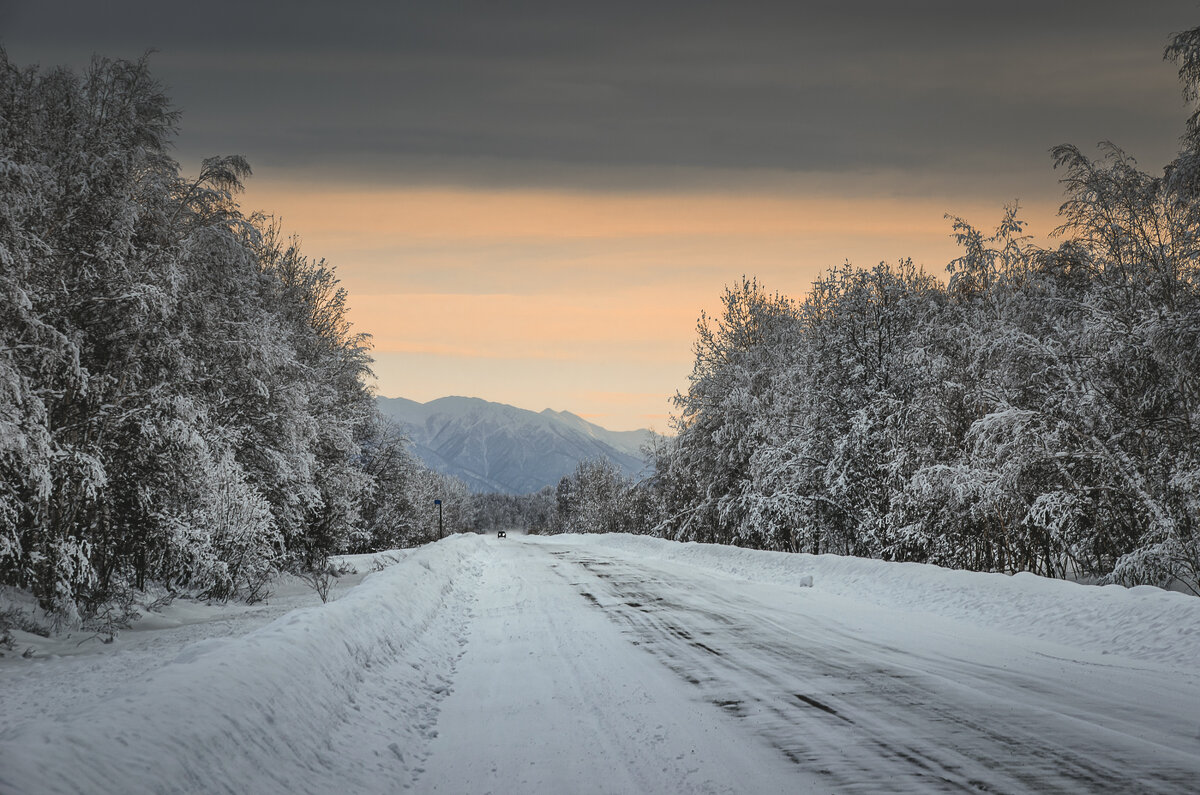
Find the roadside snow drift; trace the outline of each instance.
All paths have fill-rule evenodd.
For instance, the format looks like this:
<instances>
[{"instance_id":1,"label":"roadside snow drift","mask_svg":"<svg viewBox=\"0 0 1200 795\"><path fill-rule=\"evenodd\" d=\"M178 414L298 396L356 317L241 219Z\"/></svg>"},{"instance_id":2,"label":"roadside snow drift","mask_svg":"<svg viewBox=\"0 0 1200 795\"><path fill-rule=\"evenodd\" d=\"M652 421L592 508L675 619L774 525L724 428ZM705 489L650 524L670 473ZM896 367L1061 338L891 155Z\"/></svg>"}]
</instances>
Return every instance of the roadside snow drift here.
<instances>
[{"instance_id":1,"label":"roadside snow drift","mask_svg":"<svg viewBox=\"0 0 1200 795\"><path fill-rule=\"evenodd\" d=\"M198 642L135 687L73 715L20 727L19 736L7 729L0 737L0 793L297 792L361 791L371 789L370 770L344 771L333 781L330 772L338 767L330 737L339 722L354 728L359 686L366 670L400 663L387 682L407 720L397 720L392 733L392 753L402 760L408 734L427 730L460 649L448 645L456 632L428 632L433 622L462 622L480 567L481 537L457 536L418 550L398 564L367 577L360 586L328 605L295 611L242 638ZM389 784L398 789L396 760L389 765Z\"/></svg>"}]
</instances>

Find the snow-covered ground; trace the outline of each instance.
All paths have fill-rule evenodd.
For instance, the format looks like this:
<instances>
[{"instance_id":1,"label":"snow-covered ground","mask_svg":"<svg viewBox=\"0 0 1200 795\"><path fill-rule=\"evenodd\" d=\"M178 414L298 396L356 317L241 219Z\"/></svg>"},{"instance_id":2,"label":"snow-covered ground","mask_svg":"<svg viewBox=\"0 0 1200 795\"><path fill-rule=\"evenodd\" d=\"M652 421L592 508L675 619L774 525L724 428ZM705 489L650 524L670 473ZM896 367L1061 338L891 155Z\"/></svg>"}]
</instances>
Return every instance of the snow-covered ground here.
<instances>
[{"instance_id":1,"label":"snow-covered ground","mask_svg":"<svg viewBox=\"0 0 1200 795\"><path fill-rule=\"evenodd\" d=\"M212 639L228 639L243 636L296 609L323 604L314 589L299 578L282 575L269 585L267 599L250 605L241 602L209 603L181 598L153 611L139 605L140 619L129 629L122 631L111 644L104 644L99 634L78 631L49 638L15 629L15 647L0 657L0 731L32 717L65 714L102 700L122 688L133 687L196 642ZM403 560L412 550L393 550L374 554L337 556L330 561L342 575L336 578L327 597L333 601L357 586L367 574Z\"/></svg>"},{"instance_id":2,"label":"snow-covered ground","mask_svg":"<svg viewBox=\"0 0 1200 795\"><path fill-rule=\"evenodd\" d=\"M345 792L548 793L1057 791L1195 792L1200 764L1200 599L1148 589L1095 588L1025 576L1007 577L825 556L785 555L623 536L513 537L458 536L391 559L383 571L344 577L325 606L309 590L280 591L268 605L211 607L178 603L107 645L50 646L28 660L11 654L0 661L0 793L107 792ZM366 559L353 566L364 573L383 563Z\"/></svg>"}]
</instances>

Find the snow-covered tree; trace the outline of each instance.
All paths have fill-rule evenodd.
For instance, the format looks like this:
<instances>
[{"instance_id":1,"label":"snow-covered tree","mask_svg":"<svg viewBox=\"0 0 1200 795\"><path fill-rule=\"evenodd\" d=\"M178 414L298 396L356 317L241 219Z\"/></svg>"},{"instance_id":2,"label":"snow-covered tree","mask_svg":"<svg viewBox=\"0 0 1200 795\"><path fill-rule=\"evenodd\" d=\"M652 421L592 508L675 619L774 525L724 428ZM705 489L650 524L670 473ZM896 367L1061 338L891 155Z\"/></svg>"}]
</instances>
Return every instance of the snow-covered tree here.
<instances>
[{"instance_id":1,"label":"snow-covered tree","mask_svg":"<svg viewBox=\"0 0 1200 795\"><path fill-rule=\"evenodd\" d=\"M1189 119L1180 155L1159 177L1141 171L1131 157L1109 144L1095 161L1073 146L1055 147L1053 159L1064 175L1063 244L1050 251L1031 246L1013 204L992 235L957 219L951 229L962 250L943 285L908 263L863 270L847 266L830 270L800 303L766 295L751 279L726 292L724 314L699 326L695 367L687 394L678 396L677 436L657 449L653 488L666 513L657 531L672 537L923 561L970 568L1098 578L1127 583L1180 584L1200 593L1200 514L1197 428L1200 388L1200 110ZM1166 55L1178 63L1187 99L1200 98L1200 28L1175 36Z\"/></svg>"},{"instance_id":2,"label":"snow-covered tree","mask_svg":"<svg viewBox=\"0 0 1200 795\"><path fill-rule=\"evenodd\" d=\"M369 339L350 328L346 296L330 264L309 258L266 217L244 218L235 200L250 166L238 155L205 159L196 177L185 176L167 153L179 119L145 62L96 60L85 73L16 68L0 50L0 583L32 589L44 607L69 622L154 579L168 586L222 598L256 589L285 562L314 565L332 553L378 543L410 543L417 537L416 482L431 479L450 502L450 527L461 527L465 489L420 470L396 442L384 438L366 381L370 373Z\"/></svg>"}]
</instances>

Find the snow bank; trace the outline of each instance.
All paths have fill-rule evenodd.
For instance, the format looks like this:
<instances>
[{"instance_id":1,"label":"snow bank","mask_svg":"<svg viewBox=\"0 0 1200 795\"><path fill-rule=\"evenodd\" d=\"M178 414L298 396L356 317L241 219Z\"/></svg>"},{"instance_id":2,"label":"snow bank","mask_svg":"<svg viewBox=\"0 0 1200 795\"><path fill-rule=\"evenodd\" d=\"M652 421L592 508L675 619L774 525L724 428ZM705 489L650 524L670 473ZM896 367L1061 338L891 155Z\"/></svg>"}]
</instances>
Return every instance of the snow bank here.
<instances>
[{"instance_id":1,"label":"snow bank","mask_svg":"<svg viewBox=\"0 0 1200 795\"><path fill-rule=\"evenodd\" d=\"M70 716L6 727L0 737L0 793L153 792L329 792L329 759L321 758L336 727L355 718L355 696L365 670L400 663L392 679L398 701L428 699L426 666L453 667L453 651L439 646L421 647L427 628L448 612L470 610L463 595L479 575L482 537L457 536L412 552L401 562L368 576L359 586L327 605L294 611L242 638L201 641L186 648L177 658L142 681ZM394 754L402 760L404 749L393 744Z\"/></svg>"},{"instance_id":2,"label":"snow bank","mask_svg":"<svg viewBox=\"0 0 1200 795\"><path fill-rule=\"evenodd\" d=\"M1200 598L1150 587L1090 586L1023 573L1014 575L960 571L925 564L889 562L843 556L759 551L712 544L681 543L642 536L618 534L598 536L570 536L571 543L585 542L644 558L678 562L759 582L797 587L809 584L824 592L895 609L934 614L1103 654L1109 653L1191 669L1200 658Z\"/></svg>"},{"instance_id":3,"label":"snow bank","mask_svg":"<svg viewBox=\"0 0 1200 795\"><path fill-rule=\"evenodd\" d=\"M389 550L380 552L348 555L331 556L330 562L340 574L362 574L377 571L400 562L410 555L414 550L410 548Z\"/></svg>"}]
</instances>

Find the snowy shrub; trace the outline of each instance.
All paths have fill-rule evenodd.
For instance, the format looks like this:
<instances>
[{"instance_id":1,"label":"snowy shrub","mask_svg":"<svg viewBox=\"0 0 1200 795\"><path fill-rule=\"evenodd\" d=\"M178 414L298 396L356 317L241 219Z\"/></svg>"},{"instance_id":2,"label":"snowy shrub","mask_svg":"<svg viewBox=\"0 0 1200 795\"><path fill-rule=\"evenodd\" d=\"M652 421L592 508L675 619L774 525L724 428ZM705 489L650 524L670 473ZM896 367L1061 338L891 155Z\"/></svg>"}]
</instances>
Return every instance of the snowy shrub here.
<instances>
[{"instance_id":1,"label":"snowy shrub","mask_svg":"<svg viewBox=\"0 0 1200 795\"><path fill-rule=\"evenodd\" d=\"M282 535L274 526L268 504L247 481L241 466L234 459L231 451L225 450L213 463L209 475L213 480L212 486L206 490L204 507L195 520L210 533L212 546L222 574L209 587L209 594L218 597L231 595L246 590L257 590L275 569L275 562L282 550Z\"/></svg>"}]
</instances>

